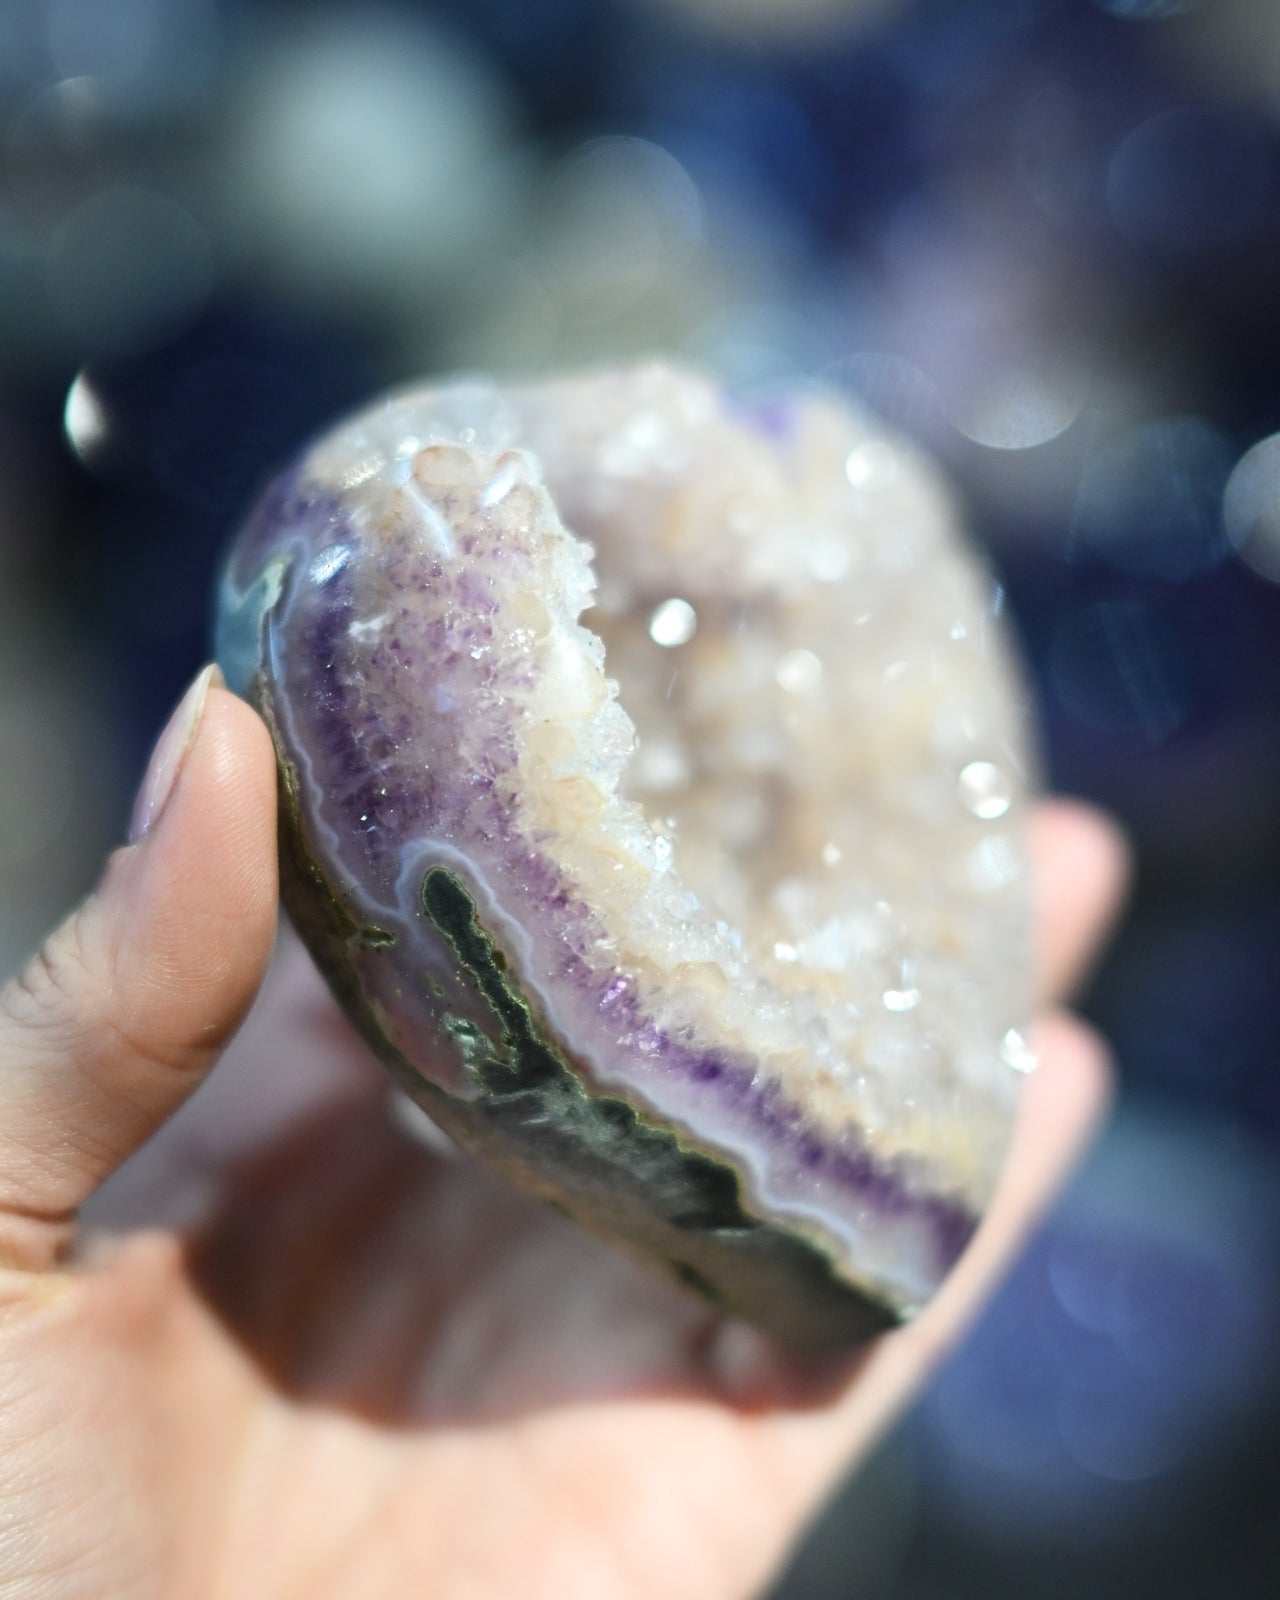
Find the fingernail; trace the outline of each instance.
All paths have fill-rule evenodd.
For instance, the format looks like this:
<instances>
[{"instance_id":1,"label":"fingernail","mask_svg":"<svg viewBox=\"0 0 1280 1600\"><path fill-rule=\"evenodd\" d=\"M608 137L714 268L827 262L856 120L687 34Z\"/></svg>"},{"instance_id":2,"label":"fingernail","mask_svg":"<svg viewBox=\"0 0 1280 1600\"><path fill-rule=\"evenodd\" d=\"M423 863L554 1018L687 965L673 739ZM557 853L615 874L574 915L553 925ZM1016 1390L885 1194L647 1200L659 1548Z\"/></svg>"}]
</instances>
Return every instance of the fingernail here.
<instances>
[{"instance_id":1,"label":"fingernail","mask_svg":"<svg viewBox=\"0 0 1280 1600\"><path fill-rule=\"evenodd\" d=\"M135 802L129 832L129 843L136 843L152 831L174 789L189 753L197 738L209 686L223 687L223 676L217 664L210 664L201 671L184 694L157 741Z\"/></svg>"}]
</instances>

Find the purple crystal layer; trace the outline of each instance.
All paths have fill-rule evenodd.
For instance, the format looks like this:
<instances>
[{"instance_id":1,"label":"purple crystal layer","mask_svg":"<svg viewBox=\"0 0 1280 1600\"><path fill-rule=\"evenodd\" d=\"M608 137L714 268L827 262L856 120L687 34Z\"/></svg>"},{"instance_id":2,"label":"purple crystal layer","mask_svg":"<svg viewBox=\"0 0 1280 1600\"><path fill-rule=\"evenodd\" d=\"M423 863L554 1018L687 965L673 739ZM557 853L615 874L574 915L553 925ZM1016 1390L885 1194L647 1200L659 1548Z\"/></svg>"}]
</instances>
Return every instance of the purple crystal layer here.
<instances>
[{"instance_id":1,"label":"purple crystal layer","mask_svg":"<svg viewBox=\"0 0 1280 1600\"><path fill-rule=\"evenodd\" d=\"M783 1082L739 1039L727 1045L703 1035L617 960L617 931L528 818L520 714L537 686L538 658L514 648L509 596L546 579L520 538L474 494L445 487L425 504L430 538L397 499L390 514L375 514L309 461L271 489L241 537L228 571L222 602L222 654L229 679L266 709L306 844L354 930L345 951L349 982L389 1053L425 1082L461 1103L478 1092L453 1044L459 1018L493 1034L493 1019L423 909L422 881L433 868L444 868L463 884L519 987L588 1091L623 1098L687 1147L708 1152L736 1173L745 1210L818 1246L848 1282L903 1312L920 1303L959 1255L977 1223L977 1206L909 1151L878 1152L855 1118L815 1118L794 1082ZM545 490L515 474L536 516Z\"/></svg>"}]
</instances>

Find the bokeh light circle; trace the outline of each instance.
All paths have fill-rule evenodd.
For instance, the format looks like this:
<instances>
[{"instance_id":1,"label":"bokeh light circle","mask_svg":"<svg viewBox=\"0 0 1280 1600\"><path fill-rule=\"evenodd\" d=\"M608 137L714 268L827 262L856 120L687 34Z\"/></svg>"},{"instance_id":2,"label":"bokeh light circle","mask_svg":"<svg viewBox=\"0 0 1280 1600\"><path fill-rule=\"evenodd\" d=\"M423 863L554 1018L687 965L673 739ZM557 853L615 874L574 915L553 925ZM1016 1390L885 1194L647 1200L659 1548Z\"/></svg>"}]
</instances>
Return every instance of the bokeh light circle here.
<instances>
[{"instance_id":1,"label":"bokeh light circle","mask_svg":"<svg viewBox=\"0 0 1280 1600\"><path fill-rule=\"evenodd\" d=\"M1246 452L1230 475L1223 498L1223 519L1228 537L1241 561L1259 576L1273 583L1280 583L1280 436L1279 432L1263 440Z\"/></svg>"},{"instance_id":2,"label":"bokeh light circle","mask_svg":"<svg viewBox=\"0 0 1280 1600\"><path fill-rule=\"evenodd\" d=\"M161 343L187 325L203 307L215 282L212 251L204 230L192 215L168 196L150 189L124 186L98 192L74 207L53 234L47 262L47 288L54 312L65 331L88 353L128 354Z\"/></svg>"}]
</instances>

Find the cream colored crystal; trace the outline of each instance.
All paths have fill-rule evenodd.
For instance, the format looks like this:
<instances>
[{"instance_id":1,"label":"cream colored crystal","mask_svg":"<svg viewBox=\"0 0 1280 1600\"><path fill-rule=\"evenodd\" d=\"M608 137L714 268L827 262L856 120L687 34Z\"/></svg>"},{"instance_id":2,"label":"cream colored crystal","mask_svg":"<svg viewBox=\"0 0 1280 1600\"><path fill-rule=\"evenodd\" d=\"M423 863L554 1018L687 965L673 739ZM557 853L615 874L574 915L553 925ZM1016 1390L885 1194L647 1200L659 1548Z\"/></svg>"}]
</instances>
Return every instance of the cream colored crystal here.
<instances>
[{"instance_id":1,"label":"cream colored crystal","mask_svg":"<svg viewBox=\"0 0 1280 1600\"><path fill-rule=\"evenodd\" d=\"M1032 1059L1022 1037L1028 1002L1025 703L1008 665L997 587L961 548L950 502L926 461L820 393L794 398L781 416L737 412L702 375L654 365L507 392L480 384L406 393L362 415L311 453L307 475L336 489L367 526L413 521L427 554L455 561L468 526L496 529L519 559L485 567L504 632L499 647L528 661L519 685L503 680L519 766L510 783L519 822L594 914L610 964L667 1032L760 1063L838 1143L842 1132L936 1191L984 1205L1004 1154L1017 1080ZM664 1114L676 1104L658 1081L630 1087ZM537 952L524 952L525 983L543 993ZM607 1084L612 1064L603 1052L592 1065ZM582 1032L562 1013L564 1036Z\"/></svg>"}]
</instances>

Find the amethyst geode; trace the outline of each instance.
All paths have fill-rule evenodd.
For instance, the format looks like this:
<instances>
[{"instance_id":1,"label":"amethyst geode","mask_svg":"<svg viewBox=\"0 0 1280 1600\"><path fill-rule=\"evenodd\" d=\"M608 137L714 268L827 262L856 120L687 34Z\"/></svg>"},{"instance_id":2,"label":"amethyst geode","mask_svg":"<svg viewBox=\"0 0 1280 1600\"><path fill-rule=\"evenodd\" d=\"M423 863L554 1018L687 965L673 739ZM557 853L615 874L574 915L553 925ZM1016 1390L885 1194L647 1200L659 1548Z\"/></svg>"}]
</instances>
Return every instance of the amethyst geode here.
<instances>
[{"instance_id":1,"label":"amethyst geode","mask_svg":"<svg viewBox=\"0 0 1280 1600\"><path fill-rule=\"evenodd\" d=\"M1024 710L997 620L1000 593L961 551L946 498L923 462L827 397L740 407L699 374L651 365L505 390L470 381L392 395L336 428L267 492L234 548L221 594L218 652L230 683L259 707L275 739L281 778L283 883L287 909L335 992L380 1056L446 1133L585 1225L655 1259L722 1305L795 1344L851 1343L923 1305L971 1235L1000 1170L1027 1050L1028 886L1022 839Z\"/></svg>"}]
</instances>

